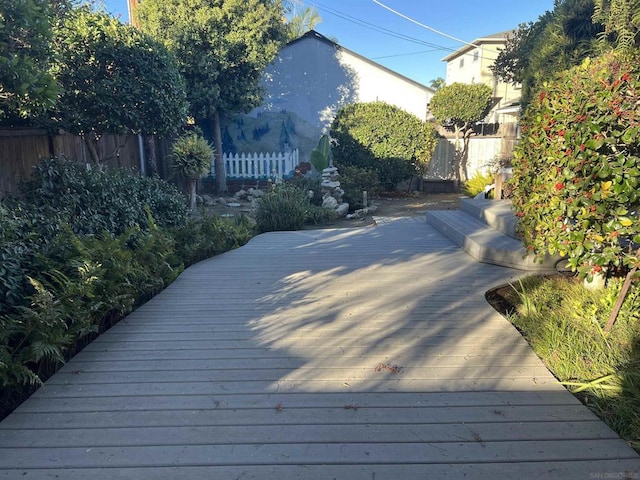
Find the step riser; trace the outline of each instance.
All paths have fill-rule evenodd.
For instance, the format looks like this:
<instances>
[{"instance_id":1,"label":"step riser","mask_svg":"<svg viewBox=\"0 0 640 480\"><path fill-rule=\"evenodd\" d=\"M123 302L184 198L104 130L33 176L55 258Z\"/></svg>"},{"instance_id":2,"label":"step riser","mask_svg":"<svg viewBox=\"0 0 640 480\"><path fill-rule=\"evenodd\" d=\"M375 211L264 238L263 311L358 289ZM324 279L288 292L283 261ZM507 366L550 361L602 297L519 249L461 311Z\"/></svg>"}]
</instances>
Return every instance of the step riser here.
<instances>
[{"instance_id":1,"label":"step riser","mask_svg":"<svg viewBox=\"0 0 640 480\"><path fill-rule=\"evenodd\" d=\"M465 212L457 211L431 211L427 213L426 221L462 248L470 255L481 262L538 273L555 273L555 259L547 258L544 263L534 263L532 255L526 255L526 250L518 241L480 222Z\"/></svg>"},{"instance_id":2,"label":"step riser","mask_svg":"<svg viewBox=\"0 0 640 480\"><path fill-rule=\"evenodd\" d=\"M513 238L517 239L516 230L517 219L513 213L510 201L506 200L484 200L472 199L461 199L460 204L460 210L477 219L482 221L493 228Z\"/></svg>"}]
</instances>

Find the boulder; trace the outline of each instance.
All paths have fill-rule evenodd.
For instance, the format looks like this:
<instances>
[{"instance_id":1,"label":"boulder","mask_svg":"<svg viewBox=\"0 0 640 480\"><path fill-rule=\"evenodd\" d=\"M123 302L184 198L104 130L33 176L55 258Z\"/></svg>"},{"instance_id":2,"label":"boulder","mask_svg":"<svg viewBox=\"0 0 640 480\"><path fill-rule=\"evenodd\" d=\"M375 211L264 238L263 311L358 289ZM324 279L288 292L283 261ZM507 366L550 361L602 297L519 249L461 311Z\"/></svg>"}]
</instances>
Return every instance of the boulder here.
<instances>
[{"instance_id":1,"label":"boulder","mask_svg":"<svg viewBox=\"0 0 640 480\"><path fill-rule=\"evenodd\" d=\"M244 189L242 189L235 193L234 198L239 200L243 200L247 198L248 194Z\"/></svg>"},{"instance_id":2,"label":"boulder","mask_svg":"<svg viewBox=\"0 0 640 480\"><path fill-rule=\"evenodd\" d=\"M338 205L338 203L336 199L332 197L328 196L330 197L327 197L323 200L322 207L327 208L335 209Z\"/></svg>"},{"instance_id":3,"label":"boulder","mask_svg":"<svg viewBox=\"0 0 640 480\"><path fill-rule=\"evenodd\" d=\"M216 204L216 202L214 198L209 195L205 194L204 193L201 197L204 204L204 205L208 206L212 206Z\"/></svg>"},{"instance_id":4,"label":"boulder","mask_svg":"<svg viewBox=\"0 0 640 480\"><path fill-rule=\"evenodd\" d=\"M344 216L348 213L349 209L349 204L347 203L340 203L336 208L336 212L339 217L343 217Z\"/></svg>"}]
</instances>

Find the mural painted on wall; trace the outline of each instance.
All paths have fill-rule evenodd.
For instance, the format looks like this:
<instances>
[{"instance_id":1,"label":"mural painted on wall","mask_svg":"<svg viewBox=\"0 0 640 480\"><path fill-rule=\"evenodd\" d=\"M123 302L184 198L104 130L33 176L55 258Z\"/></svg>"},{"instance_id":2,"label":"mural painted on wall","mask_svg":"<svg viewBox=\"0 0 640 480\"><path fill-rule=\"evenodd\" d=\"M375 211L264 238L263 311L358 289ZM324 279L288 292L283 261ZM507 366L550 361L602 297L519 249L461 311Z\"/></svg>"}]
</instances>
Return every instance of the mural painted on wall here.
<instances>
[{"instance_id":1,"label":"mural painted on wall","mask_svg":"<svg viewBox=\"0 0 640 480\"><path fill-rule=\"evenodd\" d=\"M263 112L258 114L257 118L247 115L238 115L224 125L223 136L223 148L226 153L237 154L259 152L281 152L291 149L299 149L301 153L301 159L307 161L309 153L317 143L321 129L292 112Z\"/></svg>"},{"instance_id":2,"label":"mural painted on wall","mask_svg":"<svg viewBox=\"0 0 640 480\"><path fill-rule=\"evenodd\" d=\"M263 77L265 96L263 104L247 115L240 115L227 122L223 132L223 142L225 153L241 153L282 151L287 148L299 148L301 160L308 161L311 151L316 145L321 135L329 132L330 125L337 112L342 106L358 101L358 73L343 61L339 49L331 42L303 37L284 48L274 62L267 68Z\"/></svg>"}]
</instances>

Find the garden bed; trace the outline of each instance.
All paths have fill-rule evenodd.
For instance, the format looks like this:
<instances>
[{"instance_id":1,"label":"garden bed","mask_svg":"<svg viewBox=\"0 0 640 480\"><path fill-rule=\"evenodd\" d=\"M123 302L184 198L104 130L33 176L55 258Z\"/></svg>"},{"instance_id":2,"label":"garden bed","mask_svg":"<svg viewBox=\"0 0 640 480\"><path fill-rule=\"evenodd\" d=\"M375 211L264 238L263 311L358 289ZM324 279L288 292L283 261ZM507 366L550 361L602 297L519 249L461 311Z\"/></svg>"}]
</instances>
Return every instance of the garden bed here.
<instances>
[{"instance_id":1,"label":"garden bed","mask_svg":"<svg viewBox=\"0 0 640 480\"><path fill-rule=\"evenodd\" d=\"M530 277L515 285L503 285L486 292L487 301L519 330L545 364L561 383L636 450L640 452L640 355L640 289L637 283L631 289L621 311L617 322L609 334L604 333L603 328L616 300L622 284L621 279L610 280L608 286L603 290L594 292L586 290L579 279L557 275L545 277Z\"/></svg>"}]
</instances>

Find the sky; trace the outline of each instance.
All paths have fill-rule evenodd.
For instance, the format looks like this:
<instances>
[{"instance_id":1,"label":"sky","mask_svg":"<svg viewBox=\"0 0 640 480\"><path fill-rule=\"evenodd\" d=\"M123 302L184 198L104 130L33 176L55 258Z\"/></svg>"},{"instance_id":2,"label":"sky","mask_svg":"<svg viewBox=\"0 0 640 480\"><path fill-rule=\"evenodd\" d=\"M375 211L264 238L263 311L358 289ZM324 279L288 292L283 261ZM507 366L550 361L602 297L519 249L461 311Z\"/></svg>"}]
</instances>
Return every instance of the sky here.
<instances>
[{"instance_id":1,"label":"sky","mask_svg":"<svg viewBox=\"0 0 640 480\"><path fill-rule=\"evenodd\" d=\"M315 7L323 20L314 29L345 47L413 80L426 85L432 80L446 75L446 65L442 58L477 38L496 33L517 28L519 24L537 20L545 11L553 9L553 0L321 0L296 0L300 5ZM128 22L127 0L103 0L105 8L124 22ZM404 18L389 9L411 19Z\"/></svg>"}]
</instances>

